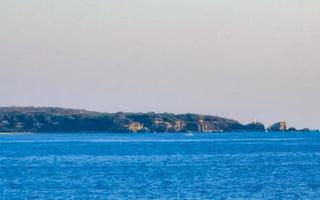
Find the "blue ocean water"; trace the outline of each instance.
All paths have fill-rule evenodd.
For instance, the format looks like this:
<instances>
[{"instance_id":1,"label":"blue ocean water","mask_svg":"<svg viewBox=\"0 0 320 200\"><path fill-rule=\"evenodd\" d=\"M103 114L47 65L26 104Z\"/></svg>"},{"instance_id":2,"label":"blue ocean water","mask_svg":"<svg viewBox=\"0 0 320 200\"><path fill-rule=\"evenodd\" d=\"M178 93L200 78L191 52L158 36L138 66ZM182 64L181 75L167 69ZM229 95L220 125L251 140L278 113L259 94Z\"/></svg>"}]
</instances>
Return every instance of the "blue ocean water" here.
<instances>
[{"instance_id":1,"label":"blue ocean water","mask_svg":"<svg viewBox=\"0 0 320 200\"><path fill-rule=\"evenodd\" d=\"M217 133L215 134L196 134L192 135L182 134L8 134L0 135L0 199L151 199L316 199L320 199L320 133L314 133L271 133Z\"/></svg>"}]
</instances>

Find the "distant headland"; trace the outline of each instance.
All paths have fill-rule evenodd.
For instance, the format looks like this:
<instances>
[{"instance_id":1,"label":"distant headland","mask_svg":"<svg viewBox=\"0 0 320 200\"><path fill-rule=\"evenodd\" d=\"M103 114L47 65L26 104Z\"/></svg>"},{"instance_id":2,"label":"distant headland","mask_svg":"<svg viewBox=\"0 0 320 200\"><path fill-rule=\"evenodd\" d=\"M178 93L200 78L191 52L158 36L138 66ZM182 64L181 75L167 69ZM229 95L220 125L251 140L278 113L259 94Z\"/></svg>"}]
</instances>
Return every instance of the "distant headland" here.
<instances>
[{"instance_id":1,"label":"distant headland","mask_svg":"<svg viewBox=\"0 0 320 200\"><path fill-rule=\"evenodd\" d=\"M279 122L267 128L261 122L255 122L248 124L243 124L235 120L217 116L193 114L182 114L160 113L148 112L150 113L126 113L122 112L114 113L105 113L74 109L69 109L53 107L0 107L0 132L89 132L132 133L152 132L157 133L199 132L235 132L244 131L248 132L261 131L280 131L285 132L312 131L308 129L298 130L294 128L288 128L286 122Z\"/></svg>"}]
</instances>

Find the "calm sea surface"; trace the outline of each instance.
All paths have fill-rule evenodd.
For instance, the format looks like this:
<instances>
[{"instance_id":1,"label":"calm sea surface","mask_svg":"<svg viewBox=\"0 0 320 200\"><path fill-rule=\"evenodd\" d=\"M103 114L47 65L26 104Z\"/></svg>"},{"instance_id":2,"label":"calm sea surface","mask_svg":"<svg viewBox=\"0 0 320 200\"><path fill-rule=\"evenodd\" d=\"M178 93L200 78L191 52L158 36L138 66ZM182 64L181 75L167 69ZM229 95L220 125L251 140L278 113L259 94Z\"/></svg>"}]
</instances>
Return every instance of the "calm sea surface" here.
<instances>
[{"instance_id":1,"label":"calm sea surface","mask_svg":"<svg viewBox=\"0 0 320 200\"><path fill-rule=\"evenodd\" d=\"M192 136L184 134L19 134L8 134L0 135L0 199L135 199L139 200L148 199L314 199L320 199L320 133L301 133L297 134L265 133L218 133L216 134L196 134Z\"/></svg>"}]
</instances>

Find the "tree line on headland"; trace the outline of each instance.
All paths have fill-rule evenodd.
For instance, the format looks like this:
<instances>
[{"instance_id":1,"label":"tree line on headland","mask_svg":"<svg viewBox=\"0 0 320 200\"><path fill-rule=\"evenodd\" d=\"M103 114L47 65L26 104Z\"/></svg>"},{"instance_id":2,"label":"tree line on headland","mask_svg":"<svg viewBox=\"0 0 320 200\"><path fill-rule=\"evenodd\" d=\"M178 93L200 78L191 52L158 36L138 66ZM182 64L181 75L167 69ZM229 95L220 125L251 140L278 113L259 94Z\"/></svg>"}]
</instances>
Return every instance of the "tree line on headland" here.
<instances>
[{"instance_id":1,"label":"tree line on headland","mask_svg":"<svg viewBox=\"0 0 320 200\"><path fill-rule=\"evenodd\" d=\"M103 113L84 110L70 109L51 107L0 107L0 132L98 132L125 133L129 132L134 133L148 132L163 133L192 132L232 132L245 131L249 132L260 131L298 131L294 128L287 128L286 122L279 122L267 128L261 122L255 122L248 124L243 124L235 120L216 116L192 114L182 114L160 113L148 112L150 113L126 113L122 112L114 113ZM300 131L311 131L308 129L304 129Z\"/></svg>"}]
</instances>

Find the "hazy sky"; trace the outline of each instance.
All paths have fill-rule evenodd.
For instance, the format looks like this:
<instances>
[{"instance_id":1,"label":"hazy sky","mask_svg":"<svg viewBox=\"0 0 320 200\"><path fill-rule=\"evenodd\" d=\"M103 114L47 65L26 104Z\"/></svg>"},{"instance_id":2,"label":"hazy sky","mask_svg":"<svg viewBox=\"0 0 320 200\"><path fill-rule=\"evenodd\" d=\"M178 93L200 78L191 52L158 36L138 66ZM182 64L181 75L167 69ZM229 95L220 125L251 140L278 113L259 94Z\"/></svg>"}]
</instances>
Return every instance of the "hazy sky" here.
<instances>
[{"instance_id":1,"label":"hazy sky","mask_svg":"<svg viewBox=\"0 0 320 200\"><path fill-rule=\"evenodd\" d=\"M244 123L256 119L267 124L281 120L287 120L290 126L320 128L320 0L118 0L0 0L0 106L23 106L27 105L40 106L59 106L112 112L119 111L149 111L183 113L189 112L220 115L237 119Z\"/></svg>"}]
</instances>

